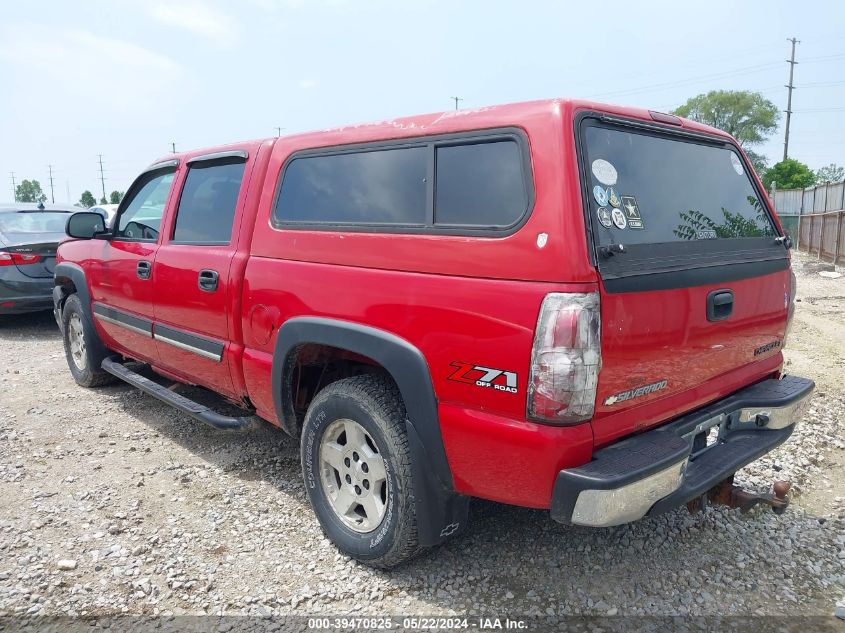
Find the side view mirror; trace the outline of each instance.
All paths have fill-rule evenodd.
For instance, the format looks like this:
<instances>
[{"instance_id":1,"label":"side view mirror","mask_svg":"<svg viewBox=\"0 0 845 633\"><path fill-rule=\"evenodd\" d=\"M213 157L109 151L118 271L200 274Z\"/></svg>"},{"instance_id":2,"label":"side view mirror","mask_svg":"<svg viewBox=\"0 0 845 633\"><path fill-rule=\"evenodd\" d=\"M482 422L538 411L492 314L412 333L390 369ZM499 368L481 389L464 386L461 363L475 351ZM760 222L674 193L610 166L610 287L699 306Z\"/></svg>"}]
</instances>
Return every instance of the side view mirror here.
<instances>
[{"instance_id":1,"label":"side view mirror","mask_svg":"<svg viewBox=\"0 0 845 633\"><path fill-rule=\"evenodd\" d=\"M98 213L85 211L72 214L68 220L66 226L66 234L72 238L87 239L91 239L98 235L106 232L105 221L102 215Z\"/></svg>"}]
</instances>

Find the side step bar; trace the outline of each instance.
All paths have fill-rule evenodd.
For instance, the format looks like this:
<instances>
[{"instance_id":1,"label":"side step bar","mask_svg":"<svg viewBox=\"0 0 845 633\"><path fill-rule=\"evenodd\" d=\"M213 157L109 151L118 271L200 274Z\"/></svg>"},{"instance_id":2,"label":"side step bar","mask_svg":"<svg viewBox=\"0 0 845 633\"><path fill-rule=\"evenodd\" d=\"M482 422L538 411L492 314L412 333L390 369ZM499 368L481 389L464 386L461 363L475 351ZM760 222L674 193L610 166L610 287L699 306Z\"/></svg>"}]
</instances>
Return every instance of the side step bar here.
<instances>
[{"instance_id":1,"label":"side step bar","mask_svg":"<svg viewBox=\"0 0 845 633\"><path fill-rule=\"evenodd\" d=\"M215 428L223 430L248 430L258 425L258 418L254 416L232 417L222 415L203 405L181 395L133 371L110 357L102 361L102 369L150 395L203 422Z\"/></svg>"}]
</instances>

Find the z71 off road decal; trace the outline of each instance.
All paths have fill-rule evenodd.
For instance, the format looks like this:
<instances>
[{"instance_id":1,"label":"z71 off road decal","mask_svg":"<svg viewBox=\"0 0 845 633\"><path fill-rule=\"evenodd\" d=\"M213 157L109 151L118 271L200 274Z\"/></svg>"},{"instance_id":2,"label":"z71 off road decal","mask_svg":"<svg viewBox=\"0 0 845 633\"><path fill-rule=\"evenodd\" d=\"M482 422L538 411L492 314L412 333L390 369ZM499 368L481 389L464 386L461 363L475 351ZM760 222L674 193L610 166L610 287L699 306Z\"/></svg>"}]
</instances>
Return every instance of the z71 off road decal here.
<instances>
[{"instance_id":1,"label":"z71 off road decal","mask_svg":"<svg viewBox=\"0 0 845 633\"><path fill-rule=\"evenodd\" d=\"M473 384L480 387L485 387L510 393L517 393L517 373L455 361L449 364L457 369L447 377L451 380L468 384Z\"/></svg>"},{"instance_id":2,"label":"z71 off road decal","mask_svg":"<svg viewBox=\"0 0 845 633\"><path fill-rule=\"evenodd\" d=\"M611 396L605 399L604 405L608 406L623 402L649 394L663 389L668 386L668 380L664 379L663 380L618 393Z\"/></svg>"}]
</instances>

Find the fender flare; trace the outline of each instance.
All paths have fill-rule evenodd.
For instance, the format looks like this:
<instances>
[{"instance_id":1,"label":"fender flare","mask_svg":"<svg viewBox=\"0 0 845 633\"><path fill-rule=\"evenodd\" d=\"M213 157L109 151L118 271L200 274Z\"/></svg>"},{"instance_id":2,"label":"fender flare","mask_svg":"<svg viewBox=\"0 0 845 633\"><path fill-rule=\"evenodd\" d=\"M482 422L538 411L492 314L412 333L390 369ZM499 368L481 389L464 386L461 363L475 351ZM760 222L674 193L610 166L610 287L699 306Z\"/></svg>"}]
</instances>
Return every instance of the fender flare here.
<instances>
[{"instance_id":1,"label":"fender flare","mask_svg":"<svg viewBox=\"0 0 845 633\"><path fill-rule=\"evenodd\" d=\"M408 412L407 425L414 477L419 539L423 547L439 543L465 523L468 509L468 498L455 493L451 473L442 438L437 410L437 402L427 362L421 351L404 339L383 330L347 321L318 317L297 317L284 322L278 331L274 352L271 380L275 412L285 431L295 436L298 431L285 385L293 371L295 350L305 344L320 344L347 350L372 359L383 366L397 384Z\"/></svg>"},{"instance_id":2,"label":"fender flare","mask_svg":"<svg viewBox=\"0 0 845 633\"><path fill-rule=\"evenodd\" d=\"M76 292L79 296L83 311L93 328L93 320L91 312L91 306L90 295L87 281L84 270L78 264L70 262L61 262L56 265L54 273L54 289L53 293L54 307L54 312L58 321L60 321L61 307L64 299L67 296L59 290L64 286L60 280L65 279L69 279L76 288Z\"/></svg>"}]
</instances>

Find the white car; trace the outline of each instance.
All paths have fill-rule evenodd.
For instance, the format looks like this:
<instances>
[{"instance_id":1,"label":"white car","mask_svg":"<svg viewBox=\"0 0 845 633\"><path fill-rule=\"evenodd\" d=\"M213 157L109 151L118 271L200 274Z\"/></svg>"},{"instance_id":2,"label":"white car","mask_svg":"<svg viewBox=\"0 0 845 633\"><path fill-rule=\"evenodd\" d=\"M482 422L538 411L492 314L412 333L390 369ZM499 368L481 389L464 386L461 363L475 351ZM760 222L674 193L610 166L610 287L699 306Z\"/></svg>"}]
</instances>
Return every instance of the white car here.
<instances>
[{"instance_id":1,"label":"white car","mask_svg":"<svg viewBox=\"0 0 845 633\"><path fill-rule=\"evenodd\" d=\"M103 204L94 206L88 209L88 211L100 213L105 219L106 227L111 227L115 217L119 204Z\"/></svg>"}]
</instances>

